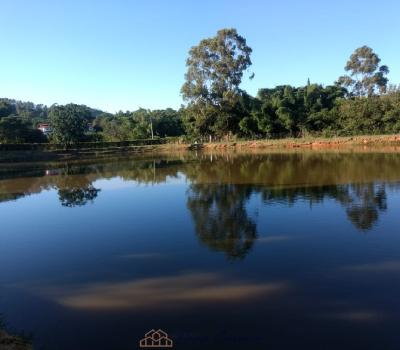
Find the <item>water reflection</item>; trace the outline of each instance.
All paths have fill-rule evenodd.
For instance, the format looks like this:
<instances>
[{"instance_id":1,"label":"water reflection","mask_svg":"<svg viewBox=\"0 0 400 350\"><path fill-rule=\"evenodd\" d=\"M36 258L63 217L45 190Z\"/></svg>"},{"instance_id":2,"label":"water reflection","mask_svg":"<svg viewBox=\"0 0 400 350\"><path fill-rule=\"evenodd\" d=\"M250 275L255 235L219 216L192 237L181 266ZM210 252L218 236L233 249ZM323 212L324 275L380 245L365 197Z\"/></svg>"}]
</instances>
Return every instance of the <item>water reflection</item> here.
<instances>
[{"instance_id":1,"label":"water reflection","mask_svg":"<svg viewBox=\"0 0 400 350\"><path fill-rule=\"evenodd\" d=\"M344 204L345 205L347 214L350 220L353 222L355 226L362 230L367 230L371 229L374 223L378 220L379 214L387 209L387 199L385 185L374 186L373 184L358 184L349 186L348 197Z\"/></svg>"},{"instance_id":2,"label":"water reflection","mask_svg":"<svg viewBox=\"0 0 400 350\"><path fill-rule=\"evenodd\" d=\"M267 203L272 203L277 202L291 206L299 200L307 201L310 206L321 203L328 198L333 199L340 203L345 209L349 219L359 230L367 230L371 229L378 219L380 213L386 211L387 205L386 184L378 183L358 183L354 184L347 184L343 185L314 187L309 186L305 187L289 188L265 188L261 189L262 199Z\"/></svg>"},{"instance_id":3,"label":"water reflection","mask_svg":"<svg viewBox=\"0 0 400 350\"><path fill-rule=\"evenodd\" d=\"M316 348L394 348L386 345L397 345L398 295L400 287L395 275L400 271L398 224L400 169L400 154L380 153L280 153L250 154L183 154L158 157L152 156L96 162L0 167L0 213L2 224L0 235L0 310L15 329L26 329L35 333L35 348L52 349L130 349L151 327L163 327L176 341L176 349L217 348L221 349ZM239 335L247 339L243 346L217 338L222 331L228 337ZM185 344L178 335L192 333L195 341ZM248 342L259 334L258 343ZM382 345L383 337L390 340ZM201 344L208 337L209 343Z\"/></svg>"},{"instance_id":4,"label":"water reflection","mask_svg":"<svg viewBox=\"0 0 400 350\"><path fill-rule=\"evenodd\" d=\"M1 193L0 196L0 203L3 202L14 201L25 196L25 194L23 193Z\"/></svg>"},{"instance_id":5,"label":"water reflection","mask_svg":"<svg viewBox=\"0 0 400 350\"><path fill-rule=\"evenodd\" d=\"M255 194L260 194L264 202L268 205L273 205L277 203L290 206L300 200L312 206L322 202L327 199L332 199L340 203L345 209L348 218L358 230L366 231L370 230L378 220L380 213L386 211L387 205L386 184L355 184L317 187L312 186L295 188L275 188L260 186L224 184L219 185L213 184L206 185L202 184L193 184L189 187L187 204L192 216L197 235L201 242L213 250L223 252L230 258L243 258L248 254L257 238L257 227L253 218L249 217L245 203Z\"/></svg>"},{"instance_id":6,"label":"water reflection","mask_svg":"<svg viewBox=\"0 0 400 350\"><path fill-rule=\"evenodd\" d=\"M97 196L100 189L97 189L90 185L84 188L76 188L78 187L59 189L58 191L59 197L60 203L61 201L62 206L70 207L81 206L85 205L89 202L93 202L93 201Z\"/></svg>"},{"instance_id":7,"label":"water reflection","mask_svg":"<svg viewBox=\"0 0 400 350\"><path fill-rule=\"evenodd\" d=\"M45 295L59 304L71 308L97 310L115 310L124 309L147 310L176 309L189 305L213 302L225 302L229 303L252 298L279 296L286 292L290 286L285 282L278 282L260 283L249 281L230 280L222 274L214 273L187 273L183 274L125 281L98 283L75 286L68 288L55 288L43 289L38 292Z\"/></svg>"},{"instance_id":8,"label":"water reflection","mask_svg":"<svg viewBox=\"0 0 400 350\"><path fill-rule=\"evenodd\" d=\"M160 184L183 175L190 182L187 193L187 206L191 213L199 240L215 251L223 251L231 258L241 258L250 250L257 236L256 224L246 211L246 203L254 193L260 194L265 204L280 203L290 206L299 201L308 201L311 206L327 199L334 199L342 205L349 219L359 230L369 231L379 219L379 215L387 209L386 186L398 187L397 183L400 179L396 168L400 168L400 155L392 153L272 153L251 155L231 154L188 154L158 158L137 158L133 160L106 161L94 163L68 163L51 167L45 164L18 168L9 167L0 169L0 202L16 200L25 196L53 188L57 190L61 205L67 207L83 206L94 202L101 189L92 184L97 180L118 177L144 184Z\"/></svg>"},{"instance_id":9,"label":"water reflection","mask_svg":"<svg viewBox=\"0 0 400 350\"><path fill-rule=\"evenodd\" d=\"M252 194L253 190L250 186L240 186L228 184L216 185L201 185L192 184L189 191L187 205L192 215L196 232L201 242L213 250L225 252L229 258L243 258L251 249L257 236L256 225L254 221L248 216L245 204Z\"/></svg>"},{"instance_id":10,"label":"water reflection","mask_svg":"<svg viewBox=\"0 0 400 350\"><path fill-rule=\"evenodd\" d=\"M93 203L94 199L98 196L100 189L96 188L92 185L92 181L85 176L82 176L85 169L75 168L71 168L67 166L65 169L58 171L54 187L58 189L59 200L62 206L69 207L83 206L89 203Z\"/></svg>"}]
</instances>

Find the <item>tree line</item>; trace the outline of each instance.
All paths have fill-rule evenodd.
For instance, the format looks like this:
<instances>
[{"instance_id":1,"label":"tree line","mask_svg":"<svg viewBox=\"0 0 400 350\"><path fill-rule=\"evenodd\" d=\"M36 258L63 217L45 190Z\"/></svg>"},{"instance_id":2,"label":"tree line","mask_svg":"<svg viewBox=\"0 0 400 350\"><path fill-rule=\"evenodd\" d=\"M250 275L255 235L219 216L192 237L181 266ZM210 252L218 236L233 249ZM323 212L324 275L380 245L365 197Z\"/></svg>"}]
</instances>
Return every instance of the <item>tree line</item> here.
<instances>
[{"instance_id":1,"label":"tree line","mask_svg":"<svg viewBox=\"0 0 400 350\"><path fill-rule=\"evenodd\" d=\"M149 110L141 108L135 111L108 113L82 105L71 104L47 106L7 99L0 99L0 143L55 142L67 145L82 141L112 141L181 136L191 140L216 140L238 138L267 138L298 137L310 135L321 136L396 133L400 132L400 88L389 84L387 76L389 68L381 63L379 56L368 46L359 47L352 53L345 66L346 75L341 76L331 85L326 86L308 81L304 86L296 87L288 85L260 89L256 97L239 88L245 74L252 80L254 73L249 73L252 51L245 38L239 35L235 29L222 29L213 37L204 39L190 49L186 64L187 70L181 92L184 102L180 109ZM41 123L49 123L52 131L47 138L36 128Z\"/></svg>"}]
</instances>

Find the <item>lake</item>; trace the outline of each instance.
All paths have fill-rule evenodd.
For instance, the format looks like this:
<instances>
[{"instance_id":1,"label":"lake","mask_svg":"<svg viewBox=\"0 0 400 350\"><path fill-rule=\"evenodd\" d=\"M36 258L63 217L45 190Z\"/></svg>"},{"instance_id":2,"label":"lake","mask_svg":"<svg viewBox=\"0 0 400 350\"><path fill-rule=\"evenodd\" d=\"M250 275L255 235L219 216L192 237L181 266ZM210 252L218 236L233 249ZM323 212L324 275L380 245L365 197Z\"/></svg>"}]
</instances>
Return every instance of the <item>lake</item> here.
<instances>
[{"instance_id":1,"label":"lake","mask_svg":"<svg viewBox=\"0 0 400 350\"><path fill-rule=\"evenodd\" d=\"M9 330L30 335L36 349L66 350L139 349L139 341L152 329L166 331L175 349L398 349L400 345L400 167L400 153L369 149L365 150L230 153L188 153L69 163L10 165L0 166L0 315Z\"/></svg>"}]
</instances>

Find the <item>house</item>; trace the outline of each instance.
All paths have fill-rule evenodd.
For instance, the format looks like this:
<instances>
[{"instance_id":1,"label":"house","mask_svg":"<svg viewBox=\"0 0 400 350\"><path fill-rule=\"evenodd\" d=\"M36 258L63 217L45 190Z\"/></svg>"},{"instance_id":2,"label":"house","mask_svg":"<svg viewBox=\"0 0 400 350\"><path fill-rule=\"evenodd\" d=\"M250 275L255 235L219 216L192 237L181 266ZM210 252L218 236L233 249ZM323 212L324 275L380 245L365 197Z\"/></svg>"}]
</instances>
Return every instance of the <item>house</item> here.
<instances>
[{"instance_id":1,"label":"house","mask_svg":"<svg viewBox=\"0 0 400 350\"><path fill-rule=\"evenodd\" d=\"M60 175L62 174L62 170L60 169L48 169L46 170L45 171L45 175L48 176L55 176Z\"/></svg>"},{"instance_id":2,"label":"house","mask_svg":"<svg viewBox=\"0 0 400 350\"><path fill-rule=\"evenodd\" d=\"M40 123L39 125L38 123L37 129L41 131L43 134L47 135L51 133L51 129L50 124L46 123ZM89 122L86 126L86 131L90 132L94 132L95 130L94 126L90 123Z\"/></svg>"},{"instance_id":3,"label":"house","mask_svg":"<svg viewBox=\"0 0 400 350\"><path fill-rule=\"evenodd\" d=\"M40 123L39 125L38 123L37 129L41 131L43 134L48 135L51 131L50 125L46 123Z\"/></svg>"},{"instance_id":4,"label":"house","mask_svg":"<svg viewBox=\"0 0 400 350\"><path fill-rule=\"evenodd\" d=\"M86 130L89 132L94 132L95 130L94 125L90 123L88 123L87 126Z\"/></svg>"}]
</instances>

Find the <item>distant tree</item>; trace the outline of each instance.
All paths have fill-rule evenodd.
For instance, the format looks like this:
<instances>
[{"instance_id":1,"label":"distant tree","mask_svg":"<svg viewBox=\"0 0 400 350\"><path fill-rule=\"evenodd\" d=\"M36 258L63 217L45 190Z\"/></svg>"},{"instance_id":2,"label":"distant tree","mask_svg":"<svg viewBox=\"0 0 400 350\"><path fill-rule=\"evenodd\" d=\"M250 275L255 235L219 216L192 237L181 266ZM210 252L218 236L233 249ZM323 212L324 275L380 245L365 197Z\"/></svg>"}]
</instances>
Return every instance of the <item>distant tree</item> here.
<instances>
[{"instance_id":1,"label":"distant tree","mask_svg":"<svg viewBox=\"0 0 400 350\"><path fill-rule=\"evenodd\" d=\"M186 124L190 124L189 130L200 135L214 134L222 135L232 131L238 130L238 123L240 119L237 115L236 110L241 92L239 88L244 72L251 64L250 55L252 50L247 44L245 39L237 33L236 29L221 29L215 37L204 39L198 45L191 48L189 52L189 57L186 63L187 67L186 80L181 90L184 100L188 102L186 113Z\"/></svg>"},{"instance_id":2,"label":"distant tree","mask_svg":"<svg viewBox=\"0 0 400 350\"><path fill-rule=\"evenodd\" d=\"M153 125L153 122L151 112L149 109L140 108L139 109L131 113L132 122L133 122L131 134L133 139L144 139L152 137L152 134L154 135L154 129L152 133Z\"/></svg>"},{"instance_id":3,"label":"distant tree","mask_svg":"<svg viewBox=\"0 0 400 350\"><path fill-rule=\"evenodd\" d=\"M102 132L103 130L103 125L105 121L112 118L113 116L113 114L109 113L102 113L95 118L92 124L93 124L93 127L96 132Z\"/></svg>"},{"instance_id":4,"label":"distant tree","mask_svg":"<svg viewBox=\"0 0 400 350\"><path fill-rule=\"evenodd\" d=\"M102 131L102 134L105 140L110 141L120 141L127 140L131 139L131 133L133 128L131 119L127 117L115 116L109 117L98 117L95 122L96 128Z\"/></svg>"},{"instance_id":5,"label":"distant tree","mask_svg":"<svg viewBox=\"0 0 400 350\"><path fill-rule=\"evenodd\" d=\"M253 136L257 134L258 130L256 119L251 116L247 116L243 118L242 118L239 123L239 127L242 133L246 136Z\"/></svg>"},{"instance_id":6,"label":"distant tree","mask_svg":"<svg viewBox=\"0 0 400 350\"><path fill-rule=\"evenodd\" d=\"M333 112L336 106L336 102L345 96L346 90L345 88L335 85L323 87L317 84L312 84L305 87L304 94L304 111L305 115L304 126L305 130L311 132L332 131L331 129L336 127L335 125L336 119Z\"/></svg>"},{"instance_id":7,"label":"distant tree","mask_svg":"<svg viewBox=\"0 0 400 350\"><path fill-rule=\"evenodd\" d=\"M303 87L294 87L285 85L267 89L260 89L257 98L259 102L255 104L256 108L252 112L252 117L257 123L259 134L269 137L302 135L306 132L320 132L327 129L331 130L335 121L335 117L332 112L335 108L337 101L344 97L345 89L337 86L328 86L324 87L321 85L308 83ZM248 117L244 117L241 122L241 128L255 125L251 122L249 125Z\"/></svg>"},{"instance_id":8,"label":"distant tree","mask_svg":"<svg viewBox=\"0 0 400 350\"><path fill-rule=\"evenodd\" d=\"M170 108L163 110L155 110L150 112L150 117L152 121L153 126L154 134L160 137L175 136L179 136L184 133L181 116L180 112Z\"/></svg>"},{"instance_id":9,"label":"distant tree","mask_svg":"<svg viewBox=\"0 0 400 350\"><path fill-rule=\"evenodd\" d=\"M345 70L350 72L350 75L341 76L338 81L338 84L350 89L352 94L356 96L371 96L378 92L382 93L386 92L388 81L386 76L389 72L388 66L383 65L379 65L381 60L377 54L368 46L362 46L354 51L347 63L345 67Z\"/></svg>"},{"instance_id":10,"label":"distant tree","mask_svg":"<svg viewBox=\"0 0 400 350\"><path fill-rule=\"evenodd\" d=\"M52 106L50 109L49 116L52 132L51 137L54 142L63 144L65 148L71 145L83 140L87 126L88 120L91 116L89 111L82 106L74 104L69 104L64 106Z\"/></svg>"},{"instance_id":11,"label":"distant tree","mask_svg":"<svg viewBox=\"0 0 400 350\"><path fill-rule=\"evenodd\" d=\"M296 99L295 94L291 86L285 86L282 98L279 102L277 111L276 112L279 120L286 130L292 135L296 130L297 125L296 122L297 117L296 112Z\"/></svg>"},{"instance_id":12,"label":"distant tree","mask_svg":"<svg viewBox=\"0 0 400 350\"><path fill-rule=\"evenodd\" d=\"M0 101L0 118L7 117L16 113L15 106L11 103L3 99L1 100Z\"/></svg>"},{"instance_id":13,"label":"distant tree","mask_svg":"<svg viewBox=\"0 0 400 350\"><path fill-rule=\"evenodd\" d=\"M257 137L260 133L258 129L257 121L255 116L261 108L261 104L260 100L251 96L245 92L243 92L240 97L239 104L237 110L241 117L239 124L240 133L246 136Z\"/></svg>"},{"instance_id":14,"label":"distant tree","mask_svg":"<svg viewBox=\"0 0 400 350\"><path fill-rule=\"evenodd\" d=\"M0 143L38 143L45 142L46 138L41 131L33 128L31 122L19 117L11 116L9 117L5 117L0 119Z\"/></svg>"},{"instance_id":15,"label":"distant tree","mask_svg":"<svg viewBox=\"0 0 400 350\"><path fill-rule=\"evenodd\" d=\"M400 132L400 92L393 91L381 96L373 98L353 99L339 99L336 103L336 107L332 110L336 115L337 124L336 128L338 132L344 135L368 134L396 133Z\"/></svg>"},{"instance_id":16,"label":"distant tree","mask_svg":"<svg viewBox=\"0 0 400 350\"><path fill-rule=\"evenodd\" d=\"M47 119L47 107L43 105L36 105L31 102L25 102L12 99L4 98L0 98L0 117L6 116L13 115L29 119L35 118L36 119Z\"/></svg>"}]
</instances>

